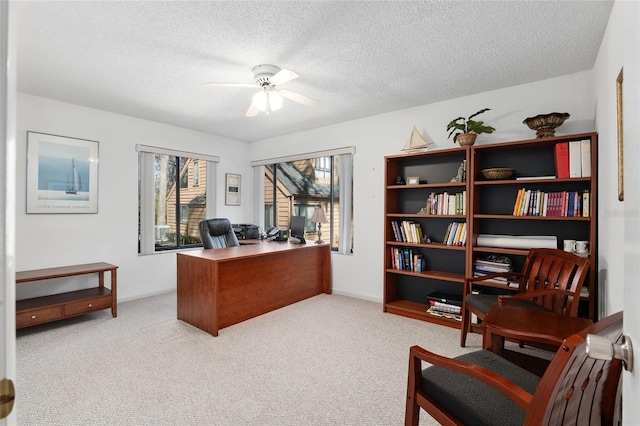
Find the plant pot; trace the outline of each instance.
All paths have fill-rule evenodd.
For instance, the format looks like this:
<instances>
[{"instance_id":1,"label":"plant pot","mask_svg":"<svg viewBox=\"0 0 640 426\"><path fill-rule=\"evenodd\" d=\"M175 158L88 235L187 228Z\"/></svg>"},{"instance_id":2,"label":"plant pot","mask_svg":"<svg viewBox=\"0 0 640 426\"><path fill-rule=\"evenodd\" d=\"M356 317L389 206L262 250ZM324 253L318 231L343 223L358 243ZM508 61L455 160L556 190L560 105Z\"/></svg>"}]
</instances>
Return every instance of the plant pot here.
<instances>
[{"instance_id":1,"label":"plant pot","mask_svg":"<svg viewBox=\"0 0 640 426\"><path fill-rule=\"evenodd\" d=\"M461 146L472 146L475 142L478 135L475 133L467 133L463 134L459 134L456 139L456 140L460 145Z\"/></svg>"}]
</instances>

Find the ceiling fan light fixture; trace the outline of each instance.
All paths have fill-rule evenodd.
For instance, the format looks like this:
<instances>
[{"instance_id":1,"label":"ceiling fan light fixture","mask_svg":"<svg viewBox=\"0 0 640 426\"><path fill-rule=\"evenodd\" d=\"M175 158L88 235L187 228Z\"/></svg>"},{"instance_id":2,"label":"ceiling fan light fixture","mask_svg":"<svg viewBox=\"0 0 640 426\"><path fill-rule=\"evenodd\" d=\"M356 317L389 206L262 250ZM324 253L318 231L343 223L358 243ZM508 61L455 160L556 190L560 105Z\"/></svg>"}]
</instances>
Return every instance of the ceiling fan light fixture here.
<instances>
[{"instance_id":1,"label":"ceiling fan light fixture","mask_svg":"<svg viewBox=\"0 0 640 426\"><path fill-rule=\"evenodd\" d=\"M254 104L259 111L270 113L268 112L276 111L282 108L283 103L283 99L281 95L277 92L265 89L258 92L253 96L252 100Z\"/></svg>"},{"instance_id":2,"label":"ceiling fan light fixture","mask_svg":"<svg viewBox=\"0 0 640 426\"><path fill-rule=\"evenodd\" d=\"M268 96L264 90L262 90L258 92L253 96L252 100L255 106L261 111L266 111L267 107Z\"/></svg>"},{"instance_id":3,"label":"ceiling fan light fixture","mask_svg":"<svg viewBox=\"0 0 640 426\"><path fill-rule=\"evenodd\" d=\"M270 110L272 111L276 111L282 108L283 103L283 99L281 95L279 93L275 92L270 92L272 93L267 93L267 96Z\"/></svg>"}]
</instances>

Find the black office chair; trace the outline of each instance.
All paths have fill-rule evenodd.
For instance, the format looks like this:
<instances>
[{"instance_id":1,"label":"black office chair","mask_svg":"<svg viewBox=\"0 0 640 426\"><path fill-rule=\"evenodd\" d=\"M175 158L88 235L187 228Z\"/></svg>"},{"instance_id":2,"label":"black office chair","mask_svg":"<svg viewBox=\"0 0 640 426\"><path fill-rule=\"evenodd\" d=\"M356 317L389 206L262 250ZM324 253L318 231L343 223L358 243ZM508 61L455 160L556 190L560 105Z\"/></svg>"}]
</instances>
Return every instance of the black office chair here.
<instances>
[{"instance_id":1,"label":"black office chair","mask_svg":"<svg viewBox=\"0 0 640 426\"><path fill-rule=\"evenodd\" d=\"M206 219L199 222L198 226L202 242L205 249L212 249L239 246L239 242L233 230L230 220L225 218L215 218L211 219Z\"/></svg>"}]
</instances>

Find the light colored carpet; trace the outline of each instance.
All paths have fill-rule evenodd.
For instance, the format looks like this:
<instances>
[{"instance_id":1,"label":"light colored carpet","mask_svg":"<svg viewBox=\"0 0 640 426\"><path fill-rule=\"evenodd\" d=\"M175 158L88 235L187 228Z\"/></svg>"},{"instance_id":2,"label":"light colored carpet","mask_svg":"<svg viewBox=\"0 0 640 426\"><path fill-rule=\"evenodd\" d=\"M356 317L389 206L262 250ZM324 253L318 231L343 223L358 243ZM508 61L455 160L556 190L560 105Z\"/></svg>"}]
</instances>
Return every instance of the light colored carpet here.
<instances>
[{"instance_id":1,"label":"light colored carpet","mask_svg":"<svg viewBox=\"0 0 640 426\"><path fill-rule=\"evenodd\" d=\"M17 331L17 391L16 404L19 425L398 425L403 425L409 346L416 344L446 356L455 356L481 348L480 335L469 335L467 348L459 348L459 330L383 313L381 304L337 295L321 295L221 330L219 337L214 337L176 319L176 293L170 293L119 304L117 318L113 319L108 310L80 317ZM422 411L421 425L437 424Z\"/></svg>"}]
</instances>

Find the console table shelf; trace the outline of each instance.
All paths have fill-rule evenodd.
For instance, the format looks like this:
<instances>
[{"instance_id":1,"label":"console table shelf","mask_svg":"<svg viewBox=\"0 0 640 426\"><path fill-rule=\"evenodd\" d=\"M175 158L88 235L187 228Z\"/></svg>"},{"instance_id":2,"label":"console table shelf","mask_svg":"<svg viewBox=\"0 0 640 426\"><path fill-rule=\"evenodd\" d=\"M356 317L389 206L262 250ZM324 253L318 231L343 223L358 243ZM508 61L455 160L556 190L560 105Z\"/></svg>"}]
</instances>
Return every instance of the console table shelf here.
<instances>
[{"instance_id":1,"label":"console table shelf","mask_svg":"<svg viewBox=\"0 0 640 426\"><path fill-rule=\"evenodd\" d=\"M45 323L110 308L114 319L117 315L117 278L116 274L117 266L102 262L96 263L16 272L16 284L20 284L37 281L91 274L98 274L98 286L79 290L20 300L16 301L16 328L22 328ZM105 288L104 283L104 272L111 272L111 288Z\"/></svg>"}]
</instances>

